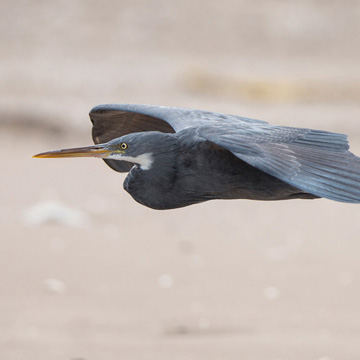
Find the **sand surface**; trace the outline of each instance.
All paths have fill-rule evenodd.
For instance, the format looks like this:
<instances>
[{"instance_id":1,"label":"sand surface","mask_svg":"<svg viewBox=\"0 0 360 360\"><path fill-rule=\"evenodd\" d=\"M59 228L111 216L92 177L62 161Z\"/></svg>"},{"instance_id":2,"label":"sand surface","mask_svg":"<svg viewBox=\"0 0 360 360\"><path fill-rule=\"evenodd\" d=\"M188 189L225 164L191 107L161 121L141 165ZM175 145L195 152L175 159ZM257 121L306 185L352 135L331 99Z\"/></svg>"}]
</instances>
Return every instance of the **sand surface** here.
<instances>
[{"instance_id":1,"label":"sand surface","mask_svg":"<svg viewBox=\"0 0 360 360\"><path fill-rule=\"evenodd\" d=\"M87 113L95 104L116 102L161 104L206 109L263 119L276 124L318 128L350 134L352 150L360 155L360 80L359 55L360 8L357 1L335 2L302 1L295 4L276 1L197 1L136 1L73 1L2 1L0 16L0 138L2 151L0 201L0 358L6 360L113 360L216 360L360 360L360 207L325 200L277 202L215 201L172 211L154 211L138 204L121 188L125 175L114 172L98 159L32 160L31 155L46 150L91 144L90 127Z\"/></svg>"}]
</instances>

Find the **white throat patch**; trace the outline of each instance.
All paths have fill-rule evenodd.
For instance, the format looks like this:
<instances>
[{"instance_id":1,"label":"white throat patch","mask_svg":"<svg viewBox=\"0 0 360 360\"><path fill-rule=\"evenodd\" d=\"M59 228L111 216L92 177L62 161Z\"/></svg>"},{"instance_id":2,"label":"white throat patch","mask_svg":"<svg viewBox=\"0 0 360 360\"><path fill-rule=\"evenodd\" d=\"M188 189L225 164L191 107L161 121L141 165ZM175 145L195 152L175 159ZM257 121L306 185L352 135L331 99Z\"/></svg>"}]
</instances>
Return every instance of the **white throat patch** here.
<instances>
[{"instance_id":1,"label":"white throat patch","mask_svg":"<svg viewBox=\"0 0 360 360\"><path fill-rule=\"evenodd\" d=\"M115 153L110 155L106 158L110 159L126 161L134 163L139 164L141 169L144 170L148 170L151 168L153 161L153 157L152 153L145 153L140 155L136 157L133 157Z\"/></svg>"}]
</instances>

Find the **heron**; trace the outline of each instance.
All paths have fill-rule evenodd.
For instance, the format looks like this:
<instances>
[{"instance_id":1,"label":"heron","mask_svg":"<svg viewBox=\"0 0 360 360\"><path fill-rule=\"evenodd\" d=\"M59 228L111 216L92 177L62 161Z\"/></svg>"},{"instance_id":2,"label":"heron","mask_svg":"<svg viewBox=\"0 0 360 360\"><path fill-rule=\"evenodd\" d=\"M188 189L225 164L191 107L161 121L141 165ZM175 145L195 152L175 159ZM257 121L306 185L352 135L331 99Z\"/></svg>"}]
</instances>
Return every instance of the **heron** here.
<instances>
[{"instance_id":1,"label":"heron","mask_svg":"<svg viewBox=\"0 0 360 360\"><path fill-rule=\"evenodd\" d=\"M115 171L128 173L123 184L124 189L139 203L154 209L174 209L215 199L277 200L326 198L331 200L348 203L360 203L360 158L349 151L347 135L320 130L272 125L264 121L238 116L206 111L182 108L150 105L120 104L105 104L96 106L91 110L89 115L93 125L92 135L95 145L50 151L34 155L37 158L97 157L102 159Z\"/></svg>"}]
</instances>

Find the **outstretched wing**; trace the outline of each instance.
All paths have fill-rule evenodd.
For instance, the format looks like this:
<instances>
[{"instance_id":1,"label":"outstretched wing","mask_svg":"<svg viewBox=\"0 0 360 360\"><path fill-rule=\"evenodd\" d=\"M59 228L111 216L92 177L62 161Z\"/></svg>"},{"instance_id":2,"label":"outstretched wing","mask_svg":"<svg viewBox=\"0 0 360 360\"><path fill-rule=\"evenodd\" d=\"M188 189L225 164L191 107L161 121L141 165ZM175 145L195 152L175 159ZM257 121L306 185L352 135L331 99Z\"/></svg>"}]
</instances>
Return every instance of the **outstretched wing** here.
<instances>
[{"instance_id":1,"label":"outstretched wing","mask_svg":"<svg viewBox=\"0 0 360 360\"><path fill-rule=\"evenodd\" d=\"M187 109L172 107L145 105L121 104L106 104L96 106L91 110L89 115L93 124L92 135L93 139L96 144L103 143L113 139L130 133L148 131L158 131L168 133L172 133L177 132L189 127L198 127L204 125L228 124L249 123L260 123L264 124L265 122L242 117L198 110ZM103 160L113 169L120 172L128 172L134 164L128 162L115 160Z\"/></svg>"},{"instance_id":2,"label":"outstretched wing","mask_svg":"<svg viewBox=\"0 0 360 360\"><path fill-rule=\"evenodd\" d=\"M274 126L262 121L237 116L197 110L159 106L122 104L110 104L95 106L89 114L93 124L93 138L95 143L102 143L129 133L144 131L178 132L192 126L199 136L220 146L230 151L237 157L255 167L293 186L317 196L343 202L360 203L360 159L348 151L349 147L346 135L308 129ZM129 171L132 165L126 162L114 160L105 160L113 169L121 172Z\"/></svg>"},{"instance_id":3,"label":"outstretched wing","mask_svg":"<svg viewBox=\"0 0 360 360\"><path fill-rule=\"evenodd\" d=\"M349 147L346 135L316 130L266 125L260 124L256 126L246 127L202 127L196 130L198 135L230 151L237 157L255 167L293 186L317 196L343 202L360 203L360 158L348 151Z\"/></svg>"},{"instance_id":4,"label":"outstretched wing","mask_svg":"<svg viewBox=\"0 0 360 360\"><path fill-rule=\"evenodd\" d=\"M107 104L95 106L91 111L89 115L93 124L93 138L96 143L105 142L129 133L146 131L177 132L189 127L196 127L210 125L217 125L256 124L266 124L266 122L237 116L205 111L173 107L146 105L118 104Z\"/></svg>"}]
</instances>

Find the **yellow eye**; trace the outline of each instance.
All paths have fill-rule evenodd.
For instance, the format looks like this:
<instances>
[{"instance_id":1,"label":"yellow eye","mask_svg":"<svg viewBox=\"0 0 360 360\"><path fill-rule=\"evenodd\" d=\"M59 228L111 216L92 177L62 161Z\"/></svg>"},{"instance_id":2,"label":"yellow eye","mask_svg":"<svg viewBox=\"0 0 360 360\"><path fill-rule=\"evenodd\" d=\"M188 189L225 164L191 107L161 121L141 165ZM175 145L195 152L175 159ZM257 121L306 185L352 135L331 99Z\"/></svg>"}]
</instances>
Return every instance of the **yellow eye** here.
<instances>
[{"instance_id":1,"label":"yellow eye","mask_svg":"<svg viewBox=\"0 0 360 360\"><path fill-rule=\"evenodd\" d=\"M129 146L125 143L121 143L120 146L120 147L122 150L126 150L128 147Z\"/></svg>"}]
</instances>

